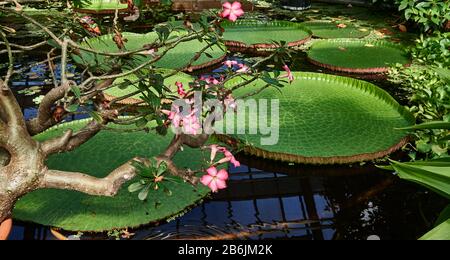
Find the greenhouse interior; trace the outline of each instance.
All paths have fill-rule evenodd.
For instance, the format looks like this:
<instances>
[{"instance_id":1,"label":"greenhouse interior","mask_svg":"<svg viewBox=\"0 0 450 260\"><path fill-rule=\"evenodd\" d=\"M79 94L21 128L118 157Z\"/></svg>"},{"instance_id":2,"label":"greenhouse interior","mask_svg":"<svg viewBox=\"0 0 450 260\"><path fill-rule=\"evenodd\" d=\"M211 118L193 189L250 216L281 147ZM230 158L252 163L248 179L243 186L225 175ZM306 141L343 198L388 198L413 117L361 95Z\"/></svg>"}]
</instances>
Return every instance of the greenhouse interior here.
<instances>
[{"instance_id":1,"label":"greenhouse interior","mask_svg":"<svg viewBox=\"0 0 450 260\"><path fill-rule=\"evenodd\" d=\"M293 240L450 240L450 0L65 0L0 0L0 240L215 240L256 241Z\"/></svg>"}]
</instances>

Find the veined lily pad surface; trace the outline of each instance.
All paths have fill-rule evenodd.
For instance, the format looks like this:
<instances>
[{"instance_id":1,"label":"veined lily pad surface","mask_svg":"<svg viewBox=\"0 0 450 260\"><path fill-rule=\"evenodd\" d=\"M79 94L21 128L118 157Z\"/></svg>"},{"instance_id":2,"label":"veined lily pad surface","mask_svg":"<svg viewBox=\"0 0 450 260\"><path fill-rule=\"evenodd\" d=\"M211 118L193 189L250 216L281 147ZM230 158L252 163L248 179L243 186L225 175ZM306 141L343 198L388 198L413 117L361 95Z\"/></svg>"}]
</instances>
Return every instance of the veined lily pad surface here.
<instances>
[{"instance_id":1,"label":"veined lily pad surface","mask_svg":"<svg viewBox=\"0 0 450 260\"><path fill-rule=\"evenodd\" d=\"M138 86L139 82L139 79L135 74L114 80L116 81L113 83L118 85L117 87L111 88L105 91L105 95L106 99L110 101L117 97L125 96L135 92L139 90ZM164 80L164 85L176 94L176 89L175 82L181 82L185 87L187 89L189 85L188 84L193 81L193 77L185 73L179 72L172 76L171 76ZM141 102L143 100L140 98L143 94L137 94L133 96L122 100L117 103L122 104L133 104ZM163 76L173 73L173 70L163 69L159 69L154 72ZM132 83L125 86L127 87L122 86L120 87L118 86L124 83Z\"/></svg>"},{"instance_id":2,"label":"veined lily pad surface","mask_svg":"<svg viewBox=\"0 0 450 260\"><path fill-rule=\"evenodd\" d=\"M372 41L356 40L334 39L332 40L325 40L319 41L313 44L308 52L308 58L312 63L332 70L353 73L380 73L385 72L392 66L398 63L406 66L410 61L406 52L402 46L384 41Z\"/></svg>"},{"instance_id":3,"label":"veined lily pad surface","mask_svg":"<svg viewBox=\"0 0 450 260\"><path fill-rule=\"evenodd\" d=\"M407 131L394 129L414 124L414 118L405 108L401 106L385 91L370 83L355 79L324 74L294 72L295 80L292 84L286 83L280 91L272 87L265 89L252 97L257 103L267 99L268 104L267 113L269 126L279 119L279 140L273 145L265 145L261 143L261 137L268 138L271 134L266 133L262 135L259 129L256 135L249 132L258 126L250 125L249 117L254 124L262 114L255 111L247 111L246 120L235 123L235 129L241 128L245 130L245 134L233 134L227 136L241 141L246 146L244 150L248 153L265 158L298 163L322 164L345 163L350 163L373 159L382 157L400 148L407 142ZM256 91L266 84L260 81L235 91L236 98ZM272 109L270 103L274 100L279 100L279 117L270 117Z\"/></svg>"},{"instance_id":4,"label":"veined lily pad surface","mask_svg":"<svg viewBox=\"0 0 450 260\"><path fill-rule=\"evenodd\" d=\"M164 56L153 65L160 68L177 69L184 67L189 63L196 53L203 49L207 44L205 41L201 42L195 38L194 40L183 42L167 52ZM74 61L82 65L94 68L101 72L110 71L113 63L114 65L114 58L108 57L104 55L91 53L85 51L81 51L80 55L73 56ZM226 54L226 49L224 46L214 45L206 51L210 56L204 54L188 68L193 70L208 67L222 61ZM146 45L151 44L157 41L158 37L156 33L152 32L145 34L139 34L126 32L122 34L127 40L125 47L127 51L134 51L142 49ZM113 35L109 34L90 39L82 43L82 46L93 49L98 51L114 53L121 52L113 40ZM124 68L129 70L138 66L152 59L152 55L144 52L142 53L136 53L128 62L128 64L123 64ZM170 37L176 37L185 34L184 32L173 32ZM164 52L163 47L153 54L154 56Z\"/></svg>"},{"instance_id":5,"label":"veined lily pad surface","mask_svg":"<svg viewBox=\"0 0 450 260\"><path fill-rule=\"evenodd\" d=\"M366 28L358 28L350 24L343 24L344 28L338 27L341 23L329 21L324 21L318 20L320 21L307 21L300 24L311 30L313 34L313 36L326 39L337 38L361 38L366 36L370 34L370 30Z\"/></svg>"},{"instance_id":6,"label":"veined lily pad surface","mask_svg":"<svg viewBox=\"0 0 450 260\"><path fill-rule=\"evenodd\" d=\"M115 12L116 9L120 10L124 10L128 9L128 4L124 0L122 4L120 0L82 0L81 2L80 0L80 5L76 5L75 7L77 11L81 12L90 13L111 13Z\"/></svg>"},{"instance_id":7,"label":"veined lily pad surface","mask_svg":"<svg viewBox=\"0 0 450 260\"><path fill-rule=\"evenodd\" d=\"M284 41L291 46L294 46L302 44L310 38L311 34L309 30L298 24L285 21L273 21L267 22L248 20L238 20L237 22L231 23L225 23L224 26L225 31L223 36L227 46L246 48L276 48L278 45L273 42L275 41L279 42Z\"/></svg>"},{"instance_id":8,"label":"veined lily pad surface","mask_svg":"<svg viewBox=\"0 0 450 260\"><path fill-rule=\"evenodd\" d=\"M124 185L117 196L113 198L89 196L79 192L50 189L38 190L27 195L18 202L14 211L14 218L18 220L29 221L45 225L57 227L72 231L101 231L131 227L137 227L144 224L168 220L182 214L209 194L209 189L201 185L195 187L180 180L176 183L170 182L164 183L173 193L171 197L161 189L150 191L147 201L140 201L135 193L130 193L127 189L129 183ZM113 131L103 131L74 151L52 156L48 161L49 168L70 171L84 172L96 177L104 177L112 170L136 156L140 156L148 158L159 154L171 141L171 133L164 137L151 133L138 132L128 133ZM203 157L200 151L187 148L176 156L175 161L180 168L185 168L197 169ZM88 121L82 120L60 125L35 137L39 140L44 140L55 136L70 128L76 130L85 125ZM120 126L111 126L116 128Z\"/></svg>"}]
</instances>

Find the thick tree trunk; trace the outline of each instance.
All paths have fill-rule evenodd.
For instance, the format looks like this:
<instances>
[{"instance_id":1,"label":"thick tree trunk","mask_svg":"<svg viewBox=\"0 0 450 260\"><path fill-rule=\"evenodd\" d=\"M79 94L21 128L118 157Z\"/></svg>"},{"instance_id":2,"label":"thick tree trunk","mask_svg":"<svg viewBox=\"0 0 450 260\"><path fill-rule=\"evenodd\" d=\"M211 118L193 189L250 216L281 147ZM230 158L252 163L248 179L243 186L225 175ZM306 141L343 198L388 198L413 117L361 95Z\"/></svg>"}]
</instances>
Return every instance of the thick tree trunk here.
<instances>
[{"instance_id":1,"label":"thick tree trunk","mask_svg":"<svg viewBox=\"0 0 450 260\"><path fill-rule=\"evenodd\" d=\"M0 194L0 223L9 218L12 216L12 212L14 205L16 201L12 198L5 194Z\"/></svg>"}]
</instances>

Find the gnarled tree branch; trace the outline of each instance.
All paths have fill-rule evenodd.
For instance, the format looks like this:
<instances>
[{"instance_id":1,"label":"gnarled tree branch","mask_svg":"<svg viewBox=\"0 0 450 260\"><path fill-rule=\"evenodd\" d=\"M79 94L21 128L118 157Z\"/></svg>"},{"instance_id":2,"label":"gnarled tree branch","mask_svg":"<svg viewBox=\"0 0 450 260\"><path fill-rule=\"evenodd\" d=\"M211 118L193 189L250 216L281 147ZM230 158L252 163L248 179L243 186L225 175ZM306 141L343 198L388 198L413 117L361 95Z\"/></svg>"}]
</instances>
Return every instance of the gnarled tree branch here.
<instances>
[{"instance_id":1,"label":"gnarled tree branch","mask_svg":"<svg viewBox=\"0 0 450 260\"><path fill-rule=\"evenodd\" d=\"M131 160L112 171L106 178L96 178L83 173L52 170L47 170L44 175L40 188L51 188L71 190L82 192L90 195L101 196L115 196L124 183L132 179L136 176L136 169L133 165L133 162L137 162L147 164L150 162L146 159L140 158L135 158Z\"/></svg>"}]
</instances>

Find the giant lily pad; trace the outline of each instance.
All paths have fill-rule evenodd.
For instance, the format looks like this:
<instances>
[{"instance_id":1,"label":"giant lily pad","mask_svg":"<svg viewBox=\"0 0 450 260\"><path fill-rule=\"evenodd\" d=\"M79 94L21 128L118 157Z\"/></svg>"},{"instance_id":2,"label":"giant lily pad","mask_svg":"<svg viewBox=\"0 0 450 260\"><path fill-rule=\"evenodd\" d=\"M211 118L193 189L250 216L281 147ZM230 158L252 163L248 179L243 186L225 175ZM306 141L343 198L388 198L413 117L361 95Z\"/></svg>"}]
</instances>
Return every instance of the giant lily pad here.
<instances>
[{"instance_id":1,"label":"giant lily pad","mask_svg":"<svg viewBox=\"0 0 450 260\"><path fill-rule=\"evenodd\" d=\"M105 91L105 95L106 99L110 101L117 97L121 97L129 95L139 90L138 86L139 84L139 79L136 75L132 74L132 75L121 78L115 80L114 84L117 84L117 87L111 88ZM193 77L185 73L179 72L172 76L171 76L164 80L164 85L175 93L177 89L175 85L176 82L181 82L188 89L189 83L193 81ZM142 101L140 93L135 95L127 98L116 103L120 104L134 104L138 103ZM164 76L173 73L173 70L163 69L159 69L154 72L162 76ZM124 87L120 85L127 84L128 86Z\"/></svg>"},{"instance_id":2,"label":"giant lily pad","mask_svg":"<svg viewBox=\"0 0 450 260\"><path fill-rule=\"evenodd\" d=\"M313 44L308 52L308 58L311 63L333 70L338 71L354 73L380 73L388 71L389 67L398 63L406 66L410 61L406 52L400 45L395 44L384 41L370 41L356 40L334 39L332 40L322 40Z\"/></svg>"},{"instance_id":3,"label":"giant lily pad","mask_svg":"<svg viewBox=\"0 0 450 260\"><path fill-rule=\"evenodd\" d=\"M185 67L190 62L194 55L207 45L206 41L201 42L195 38L194 40L183 42L167 52L161 59L157 61L154 65L160 68L177 69ZM84 51L80 51L80 55L73 55L74 61L82 65L90 67L100 72L106 72L111 70L111 66L115 63L114 58L99 54L95 54ZM226 54L226 50L224 46L220 46L215 44L205 52L209 55L203 54L186 70L192 70L204 68L215 64L223 60ZM126 38L125 47L127 51L134 51L142 49L146 45L151 44L158 40L157 33L153 32L145 34L139 34L126 32L122 34ZM113 34L92 38L80 44L85 47L104 52L116 53L120 51L113 39ZM153 55L161 54L165 48L161 48L155 54L138 53L132 56L132 58L127 60L127 64L123 64L123 67L128 70L136 67L152 59ZM178 37L186 32L173 32L170 37Z\"/></svg>"},{"instance_id":4,"label":"giant lily pad","mask_svg":"<svg viewBox=\"0 0 450 260\"><path fill-rule=\"evenodd\" d=\"M301 23L304 26L312 31L313 36L326 39L335 38L361 38L369 35L370 31L366 28L358 28L350 24L346 24L329 21L322 21L309 21Z\"/></svg>"},{"instance_id":5,"label":"giant lily pad","mask_svg":"<svg viewBox=\"0 0 450 260\"><path fill-rule=\"evenodd\" d=\"M380 158L401 148L407 141L407 132L395 128L409 126L414 123L414 118L405 108L401 106L385 91L370 83L355 79L324 74L295 72L294 75L296 79L292 84L284 83L284 87L280 91L272 87L263 90L251 98L259 102L266 100L270 104L271 100L279 100L279 117L268 117L269 126L279 118L279 139L274 145L265 145L261 143L261 137L268 138L270 133L261 134L255 125L251 126L250 121L254 123L260 121L257 111L247 111L246 121L242 120L235 124L235 129L241 128L245 130L245 134L227 133L229 138L241 141L245 146L244 151L250 154L270 159L299 163L323 164L344 163L350 163ZM234 92L236 98L259 90L265 83L260 80ZM250 134L250 130L257 130L257 134ZM267 116L272 110L269 105ZM249 97L246 101L251 101Z\"/></svg>"},{"instance_id":6,"label":"giant lily pad","mask_svg":"<svg viewBox=\"0 0 450 260\"><path fill-rule=\"evenodd\" d=\"M162 189L150 191L147 201L143 202L137 198L137 194L128 192L128 184L124 185L117 196L113 198L89 196L79 192L50 189L38 190L27 195L18 202L14 211L14 218L19 220L28 221L72 231L102 231L130 227L136 227L148 223L168 220L182 214L209 194L209 190L201 185L195 187L180 180L178 183L167 182L166 186L173 192L172 197L165 193ZM51 156L48 161L48 166L53 169L84 172L96 177L104 177L113 169L136 156L149 157L159 154L170 142L172 134L162 137L152 133L135 132L131 133L112 131L102 131L88 142L72 152ZM202 157L201 151L187 148L174 158L179 167L199 168ZM53 137L69 128L77 130L88 122L83 120L65 124L49 130L37 136L36 139L43 140Z\"/></svg>"},{"instance_id":7,"label":"giant lily pad","mask_svg":"<svg viewBox=\"0 0 450 260\"><path fill-rule=\"evenodd\" d=\"M101 14L114 13L116 9L120 10L121 11L125 11L129 8L128 7L127 1L115 0L79 0L81 1L76 1L74 2L75 6L75 11L82 13L92 13Z\"/></svg>"},{"instance_id":8,"label":"giant lily pad","mask_svg":"<svg viewBox=\"0 0 450 260\"><path fill-rule=\"evenodd\" d=\"M279 42L282 41L286 42L290 46L300 45L310 39L311 33L308 29L298 24L285 21L277 21L265 22L250 20L238 20L237 22L231 23L224 23L224 27L225 31L223 36L226 46L244 49L275 48L280 46L273 41Z\"/></svg>"}]
</instances>

